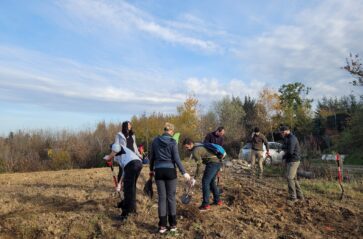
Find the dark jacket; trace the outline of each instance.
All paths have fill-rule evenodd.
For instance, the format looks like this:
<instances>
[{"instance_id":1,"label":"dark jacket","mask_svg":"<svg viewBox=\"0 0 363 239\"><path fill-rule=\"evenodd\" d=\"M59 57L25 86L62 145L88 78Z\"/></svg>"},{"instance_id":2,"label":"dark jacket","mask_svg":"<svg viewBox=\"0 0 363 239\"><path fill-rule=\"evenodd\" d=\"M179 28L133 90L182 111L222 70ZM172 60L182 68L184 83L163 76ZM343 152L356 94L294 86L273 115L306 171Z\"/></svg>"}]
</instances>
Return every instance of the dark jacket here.
<instances>
[{"instance_id":1,"label":"dark jacket","mask_svg":"<svg viewBox=\"0 0 363 239\"><path fill-rule=\"evenodd\" d=\"M258 134L260 135L254 134L250 137L250 141L252 145L252 149L254 150L263 151L263 144L265 144L266 150L269 151L269 147L268 142L265 136L261 133Z\"/></svg>"},{"instance_id":2,"label":"dark jacket","mask_svg":"<svg viewBox=\"0 0 363 239\"><path fill-rule=\"evenodd\" d=\"M186 172L181 162L176 141L173 139L171 135L165 133L161 136L156 137L152 142L150 162L150 171L154 171L155 168L175 168L176 164L179 169L179 171L183 174Z\"/></svg>"},{"instance_id":3,"label":"dark jacket","mask_svg":"<svg viewBox=\"0 0 363 239\"><path fill-rule=\"evenodd\" d=\"M203 146L202 145L197 143L193 148L192 151L192 155L197 164L197 167L195 173L195 177L197 177L199 176L201 164L216 163L220 163L220 159L214 154L209 151Z\"/></svg>"},{"instance_id":4,"label":"dark jacket","mask_svg":"<svg viewBox=\"0 0 363 239\"><path fill-rule=\"evenodd\" d=\"M215 130L214 132L208 133L205 138L203 142L206 143L210 143L217 144L221 146L223 146L224 142L224 139L222 135L222 137L217 135Z\"/></svg>"},{"instance_id":5,"label":"dark jacket","mask_svg":"<svg viewBox=\"0 0 363 239\"><path fill-rule=\"evenodd\" d=\"M283 149L285 153L285 154L283 157L283 159L285 159L287 163L291 162L295 162L299 161L301 156L300 153L300 148L299 143L296 136L291 133L289 135L284 138L284 142Z\"/></svg>"}]
</instances>

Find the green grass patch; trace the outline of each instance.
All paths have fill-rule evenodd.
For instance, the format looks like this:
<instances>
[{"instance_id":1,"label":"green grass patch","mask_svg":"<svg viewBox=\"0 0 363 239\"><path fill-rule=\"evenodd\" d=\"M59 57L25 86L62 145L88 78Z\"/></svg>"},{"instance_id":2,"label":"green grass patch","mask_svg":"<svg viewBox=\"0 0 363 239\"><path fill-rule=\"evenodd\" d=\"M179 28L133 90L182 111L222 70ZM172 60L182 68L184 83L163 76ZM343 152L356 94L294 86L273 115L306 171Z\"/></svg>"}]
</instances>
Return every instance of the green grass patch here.
<instances>
[{"instance_id":1,"label":"green grass patch","mask_svg":"<svg viewBox=\"0 0 363 239\"><path fill-rule=\"evenodd\" d=\"M340 186L339 185L337 181L317 180L302 180L301 179L300 184L304 192L306 192L309 194L316 194L328 197L329 198L334 198L339 196L341 192ZM343 183L343 186L345 193L343 193L353 199L361 200L363 197L363 184L360 180L355 182L347 183Z\"/></svg>"},{"instance_id":2,"label":"green grass patch","mask_svg":"<svg viewBox=\"0 0 363 239\"><path fill-rule=\"evenodd\" d=\"M275 165L271 166L265 166L264 169L264 174L268 176L283 176L284 171L284 167L283 169L282 165Z\"/></svg>"}]
</instances>

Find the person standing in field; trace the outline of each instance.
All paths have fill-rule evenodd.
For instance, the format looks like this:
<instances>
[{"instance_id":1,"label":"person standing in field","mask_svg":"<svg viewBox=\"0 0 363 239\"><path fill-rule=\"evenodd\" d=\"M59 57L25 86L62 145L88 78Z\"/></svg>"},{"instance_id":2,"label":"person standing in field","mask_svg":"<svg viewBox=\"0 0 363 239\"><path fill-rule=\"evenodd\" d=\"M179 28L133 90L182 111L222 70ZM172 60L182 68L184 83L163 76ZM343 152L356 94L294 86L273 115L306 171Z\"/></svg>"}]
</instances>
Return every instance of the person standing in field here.
<instances>
[{"instance_id":1,"label":"person standing in field","mask_svg":"<svg viewBox=\"0 0 363 239\"><path fill-rule=\"evenodd\" d=\"M219 145L223 147L224 143L224 140L225 130L223 126L219 126L216 130L207 134L203 142L204 143L210 143ZM221 168L217 173L217 184L220 188L219 189L219 193L221 194L223 193L223 189L221 188L222 182L221 184L222 175L221 171L223 170L222 167Z\"/></svg>"},{"instance_id":2,"label":"person standing in field","mask_svg":"<svg viewBox=\"0 0 363 239\"><path fill-rule=\"evenodd\" d=\"M219 190L216 184L216 179L218 171L221 169L222 164L220 159L203 145L204 144L198 143L194 143L193 139L186 138L183 142L183 147L188 150L192 152L192 156L196 162L197 166L194 176L194 178L199 177L201 164L205 164L205 168L202 179L202 188L203 198L201 206L199 208L200 211L206 211L211 209L209 201L210 193L211 191L213 195L213 205L221 206L222 202L220 199L220 195Z\"/></svg>"},{"instance_id":3,"label":"person standing in field","mask_svg":"<svg viewBox=\"0 0 363 239\"><path fill-rule=\"evenodd\" d=\"M172 137L174 133L174 125L170 123L165 123L164 132L162 135L155 138L152 143L150 157L150 175L155 177L157 187L158 197L159 233L164 234L167 230L167 224L169 221L170 230L175 232L177 223L176 210L176 197L177 175L176 166L187 181L190 180L190 175L185 170L181 162L176 141Z\"/></svg>"},{"instance_id":4,"label":"person standing in field","mask_svg":"<svg viewBox=\"0 0 363 239\"><path fill-rule=\"evenodd\" d=\"M207 134L203 142L206 143L210 143L217 144L221 146L223 146L224 142L224 138L225 130L223 126L220 126L214 131Z\"/></svg>"},{"instance_id":5,"label":"person standing in field","mask_svg":"<svg viewBox=\"0 0 363 239\"><path fill-rule=\"evenodd\" d=\"M291 133L290 129L286 126L280 127L280 131L284 139L283 149L285 153L283 157L286 163L287 167L287 172L288 192L288 196L289 194L288 200L293 203L299 200L304 200L304 196L297 178L297 170L300 164L300 146L297 137Z\"/></svg>"},{"instance_id":6,"label":"person standing in field","mask_svg":"<svg viewBox=\"0 0 363 239\"><path fill-rule=\"evenodd\" d=\"M253 132L250 138L251 145L250 154L251 168L251 172L254 177L256 168L255 170L256 159L258 160L259 168L259 177L262 178L263 174L263 164L264 158L263 151L263 145L265 145L266 149L266 156L269 156L269 147L268 142L265 136L261 133L260 134L260 129L257 127L255 127Z\"/></svg>"},{"instance_id":7,"label":"person standing in field","mask_svg":"<svg viewBox=\"0 0 363 239\"><path fill-rule=\"evenodd\" d=\"M116 133L114 144L119 144L122 146L126 147L132 151L133 151L141 160L142 156L139 152L137 147L135 134L132 128L131 122L127 121L122 122L122 127L121 132ZM120 181L122 173L122 167L119 168L118 178L118 182L117 191L121 191L121 181Z\"/></svg>"}]
</instances>

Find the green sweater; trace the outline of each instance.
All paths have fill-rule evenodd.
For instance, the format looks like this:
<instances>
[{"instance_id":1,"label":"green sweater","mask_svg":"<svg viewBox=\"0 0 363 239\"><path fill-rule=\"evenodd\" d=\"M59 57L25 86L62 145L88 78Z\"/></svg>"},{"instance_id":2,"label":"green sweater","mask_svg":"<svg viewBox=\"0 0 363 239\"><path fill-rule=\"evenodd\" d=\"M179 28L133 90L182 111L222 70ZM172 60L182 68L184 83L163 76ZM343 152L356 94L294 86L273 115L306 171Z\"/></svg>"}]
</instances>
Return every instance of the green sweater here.
<instances>
[{"instance_id":1,"label":"green sweater","mask_svg":"<svg viewBox=\"0 0 363 239\"><path fill-rule=\"evenodd\" d=\"M218 157L212 153L202 146L195 146L192 151L192 155L195 161L196 161L197 167L195 174L195 177L198 177L200 172L200 168L201 164L216 163L220 163L220 159L216 158Z\"/></svg>"}]
</instances>

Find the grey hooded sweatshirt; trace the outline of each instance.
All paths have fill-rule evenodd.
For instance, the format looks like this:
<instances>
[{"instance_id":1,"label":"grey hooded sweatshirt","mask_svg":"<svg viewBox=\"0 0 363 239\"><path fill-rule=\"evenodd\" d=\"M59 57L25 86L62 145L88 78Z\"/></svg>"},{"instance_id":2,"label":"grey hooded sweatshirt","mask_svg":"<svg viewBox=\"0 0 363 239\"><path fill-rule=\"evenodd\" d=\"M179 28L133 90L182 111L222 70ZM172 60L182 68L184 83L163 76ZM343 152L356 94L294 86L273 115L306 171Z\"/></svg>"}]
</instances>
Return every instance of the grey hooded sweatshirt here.
<instances>
[{"instance_id":1,"label":"grey hooded sweatshirt","mask_svg":"<svg viewBox=\"0 0 363 239\"><path fill-rule=\"evenodd\" d=\"M173 139L171 135L165 133L161 136L157 137L153 140L151 150L150 167L150 171L154 171L154 169L159 168L175 168L175 164L183 175L186 172L181 162L176 141Z\"/></svg>"}]
</instances>

